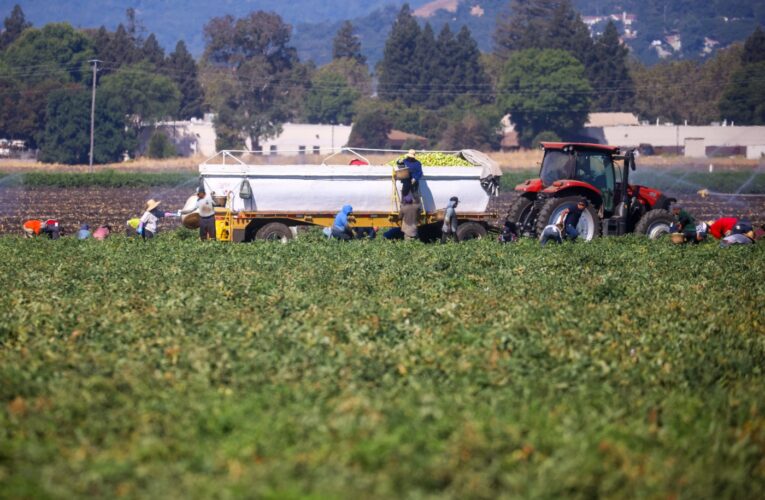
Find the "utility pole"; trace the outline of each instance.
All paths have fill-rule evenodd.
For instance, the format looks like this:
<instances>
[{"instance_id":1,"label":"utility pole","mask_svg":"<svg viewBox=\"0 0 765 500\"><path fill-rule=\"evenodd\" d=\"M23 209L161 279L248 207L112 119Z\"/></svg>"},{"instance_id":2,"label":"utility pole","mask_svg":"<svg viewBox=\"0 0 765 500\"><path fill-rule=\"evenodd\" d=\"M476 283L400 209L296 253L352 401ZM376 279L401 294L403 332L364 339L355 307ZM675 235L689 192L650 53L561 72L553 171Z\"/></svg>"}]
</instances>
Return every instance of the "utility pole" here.
<instances>
[{"instance_id":1,"label":"utility pole","mask_svg":"<svg viewBox=\"0 0 765 500\"><path fill-rule=\"evenodd\" d=\"M95 109L96 87L96 82L97 66L100 60L94 59L87 61L93 64L92 89L91 114L90 127L90 139L89 162L89 170L92 174L93 168L94 139L94 125Z\"/></svg>"}]
</instances>

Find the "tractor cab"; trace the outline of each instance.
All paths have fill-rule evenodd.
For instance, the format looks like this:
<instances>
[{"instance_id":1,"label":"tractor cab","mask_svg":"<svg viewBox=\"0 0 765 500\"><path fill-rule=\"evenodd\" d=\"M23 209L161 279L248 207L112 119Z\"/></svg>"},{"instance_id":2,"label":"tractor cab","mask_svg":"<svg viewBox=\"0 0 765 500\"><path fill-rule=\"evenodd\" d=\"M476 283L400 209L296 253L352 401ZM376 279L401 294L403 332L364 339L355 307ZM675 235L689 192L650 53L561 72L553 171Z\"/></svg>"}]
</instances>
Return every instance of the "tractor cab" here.
<instances>
[{"instance_id":1,"label":"tractor cab","mask_svg":"<svg viewBox=\"0 0 765 500\"><path fill-rule=\"evenodd\" d=\"M613 158L616 148L584 148L573 145L567 145L560 148L548 148L546 142L545 153L540 171L540 178L545 188L557 187L555 182L574 181L579 182L579 187L592 190L591 195L598 207L602 205L605 212L612 212L614 208L615 194L618 186Z\"/></svg>"}]
</instances>

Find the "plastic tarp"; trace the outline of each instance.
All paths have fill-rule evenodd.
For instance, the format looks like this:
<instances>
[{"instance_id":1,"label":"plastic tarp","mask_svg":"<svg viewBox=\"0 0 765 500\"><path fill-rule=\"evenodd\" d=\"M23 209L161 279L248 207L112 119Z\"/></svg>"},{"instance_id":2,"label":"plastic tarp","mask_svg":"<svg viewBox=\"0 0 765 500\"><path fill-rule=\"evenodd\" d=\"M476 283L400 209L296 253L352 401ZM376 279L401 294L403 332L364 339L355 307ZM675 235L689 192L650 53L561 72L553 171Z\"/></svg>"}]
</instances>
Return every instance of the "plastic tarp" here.
<instances>
[{"instance_id":1,"label":"plastic tarp","mask_svg":"<svg viewBox=\"0 0 765 500\"><path fill-rule=\"evenodd\" d=\"M485 154L479 151L470 149L465 149L460 152L460 156L472 164L478 166L482 167L481 176L481 185L487 193L495 197L499 192L499 182L502 175L502 171L498 163Z\"/></svg>"}]
</instances>

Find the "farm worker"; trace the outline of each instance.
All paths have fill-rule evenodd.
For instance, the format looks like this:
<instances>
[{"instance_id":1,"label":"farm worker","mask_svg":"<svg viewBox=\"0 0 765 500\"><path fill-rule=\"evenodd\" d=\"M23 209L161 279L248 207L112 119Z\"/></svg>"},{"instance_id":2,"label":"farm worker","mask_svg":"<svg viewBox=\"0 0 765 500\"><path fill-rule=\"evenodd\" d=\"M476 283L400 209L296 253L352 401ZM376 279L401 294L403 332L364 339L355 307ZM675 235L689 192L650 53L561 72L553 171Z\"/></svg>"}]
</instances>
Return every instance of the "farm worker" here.
<instances>
[{"instance_id":1,"label":"farm worker","mask_svg":"<svg viewBox=\"0 0 765 500\"><path fill-rule=\"evenodd\" d=\"M43 225L41 231L46 234L47 234L49 238L55 240L60 238L61 232L60 226L58 221L54 219L47 219Z\"/></svg>"},{"instance_id":2,"label":"farm worker","mask_svg":"<svg viewBox=\"0 0 765 500\"><path fill-rule=\"evenodd\" d=\"M458 222L457 217L456 208L459 202L458 197L455 196L450 198L450 199L445 210L444 220L442 228L441 243L446 243L448 238L453 237L456 241L456 234Z\"/></svg>"},{"instance_id":3,"label":"farm worker","mask_svg":"<svg viewBox=\"0 0 765 500\"><path fill-rule=\"evenodd\" d=\"M750 231L744 234L738 233L734 233L727 236L723 238L719 246L722 248L726 248L733 245L746 245L755 243L754 235L754 231Z\"/></svg>"},{"instance_id":4,"label":"farm worker","mask_svg":"<svg viewBox=\"0 0 765 500\"><path fill-rule=\"evenodd\" d=\"M137 217L129 219L126 223L126 236L131 237L129 236L134 236L138 235L137 230L140 224L140 218Z\"/></svg>"},{"instance_id":5,"label":"farm worker","mask_svg":"<svg viewBox=\"0 0 765 500\"><path fill-rule=\"evenodd\" d=\"M709 230L709 225L705 222L701 222L696 225L695 230L695 238L694 243L698 243L702 241L706 240Z\"/></svg>"},{"instance_id":6,"label":"farm worker","mask_svg":"<svg viewBox=\"0 0 765 500\"><path fill-rule=\"evenodd\" d=\"M200 217L199 233L201 241L209 240L216 240L215 216L214 206L211 197L207 196L203 186L197 190L197 201L195 205L188 209L179 211L177 215L179 216L192 213L197 210Z\"/></svg>"},{"instance_id":7,"label":"farm worker","mask_svg":"<svg viewBox=\"0 0 765 500\"><path fill-rule=\"evenodd\" d=\"M146 204L146 209L140 220L137 232L142 236L144 240L153 238L157 231L157 223L160 218L173 216L174 214L170 212L163 212L159 210L160 200L149 199Z\"/></svg>"},{"instance_id":8,"label":"farm worker","mask_svg":"<svg viewBox=\"0 0 765 500\"><path fill-rule=\"evenodd\" d=\"M83 240L88 239L91 235L88 224L82 224L78 232L77 236L78 240Z\"/></svg>"},{"instance_id":9,"label":"farm worker","mask_svg":"<svg viewBox=\"0 0 765 500\"><path fill-rule=\"evenodd\" d=\"M406 240L412 240L417 238L418 234L417 226L418 226L420 211L420 207L419 203L415 203L413 196L409 194L403 198L401 207L400 208L399 218L401 222L401 229Z\"/></svg>"},{"instance_id":10,"label":"farm worker","mask_svg":"<svg viewBox=\"0 0 765 500\"><path fill-rule=\"evenodd\" d=\"M22 227L24 232L25 237L31 238L40 234L42 227L42 221L34 219L36 220L29 220L24 222Z\"/></svg>"},{"instance_id":11,"label":"farm worker","mask_svg":"<svg viewBox=\"0 0 765 500\"><path fill-rule=\"evenodd\" d=\"M340 212L336 216L331 231L332 237L342 240L351 240L353 237L353 233L350 224L350 220L353 210L351 205L345 205Z\"/></svg>"},{"instance_id":12,"label":"farm worker","mask_svg":"<svg viewBox=\"0 0 765 500\"><path fill-rule=\"evenodd\" d=\"M416 194L419 193L419 181L423 176L422 165L420 161L416 159L416 153L414 149L410 149L402 162L409 172L409 177L402 180L402 198L405 197L412 192Z\"/></svg>"},{"instance_id":13,"label":"farm worker","mask_svg":"<svg viewBox=\"0 0 765 500\"><path fill-rule=\"evenodd\" d=\"M751 222L747 220L739 220L734 226L730 234L746 234L755 230Z\"/></svg>"},{"instance_id":14,"label":"farm worker","mask_svg":"<svg viewBox=\"0 0 765 500\"><path fill-rule=\"evenodd\" d=\"M518 238L517 229L517 225L513 222L506 220L504 223L502 231L497 239L501 243L510 243L515 242Z\"/></svg>"},{"instance_id":15,"label":"farm worker","mask_svg":"<svg viewBox=\"0 0 765 500\"><path fill-rule=\"evenodd\" d=\"M563 234L565 238L575 242L579 234L577 227L583 212L589 205L589 201L585 199L580 199L575 207L572 209L567 208L562 212L565 216Z\"/></svg>"},{"instance_id":16,"label":"farm worker","mask_svg":"<svg viewBox=\"0 0 765 500\"><path fill-rule=\"evenodd\" d=\"M730 234L737 223L738 219L734 217L724 217L713 221L708 221L707 224L709 227L709 233L715 238L719 240Z\"/></svg>"},{"instance_id":17,"label":"farm worker","mask_svg":"<svg viewBox=\"0 0 765 500\"><path fill-rule=\"evenodd\" d=\"M101 241L105 240L109 236L111 232L111 226L107 224L108 225L103 225L99 226L96 230L94 230L92 235L94 239Z\"/></svg>"},{"instance_id":18,"label":"farm worker","mask_svg":"<svg viewBox=\"0 0 765 500\"><path fill-rule=\"evenodd\" d=\"M540 240L541 246L545 246L548 241L552 240L561 245L563 238L563 232L564 222L567 215L564 211L559 214L555 222L546 226L540 236Z\"/></svg>"},{"instance_id":19,"label":"farm worker","mask_svg":"<svg viewBox=\"0 0 765 500\"><path fill-rule=\"evenodd\" d=\"M674 206L672 210L675 217L675 224L673 224L673 232L683 233L686 240L696 240L696 222L692 216L680 206Z\"/></svg>"}]
</instances>

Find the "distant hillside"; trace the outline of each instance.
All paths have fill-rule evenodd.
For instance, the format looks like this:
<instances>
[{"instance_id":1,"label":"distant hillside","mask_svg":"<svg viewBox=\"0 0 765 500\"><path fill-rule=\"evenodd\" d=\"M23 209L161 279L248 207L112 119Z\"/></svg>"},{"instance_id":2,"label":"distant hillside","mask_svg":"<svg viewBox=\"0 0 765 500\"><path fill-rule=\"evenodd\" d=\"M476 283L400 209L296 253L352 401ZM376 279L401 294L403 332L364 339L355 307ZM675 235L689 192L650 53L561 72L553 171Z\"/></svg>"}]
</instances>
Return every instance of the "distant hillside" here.
<instances>
[{"instance_id":1,"label":"distant hillside","mask_svg":"<svg viewBox=\"0 0 765 500\"><path fill-rule=\"evenodd\" d=\"M171 50L177 41L183 39L193 54L199 56L204 48L203 27L211 18L228 14L240 17L259 9L277 12L294 27L293 45L298 49L301 59L323 64L331 59L332 41L342 21L351 19L361 38L363 51L372 66L381 59L385 41L398 11L405 0L220 0L213 2L201 0L71 0L64 2L49 0L0 0L0 16L5 17L16 3L20 3L28 19L36 26L52 22L64 21L81 28L96 28L103 25L112 30L124 20L127 7L134 7L147 33L153 32L166 50ZM687 59L707 57L719 49L746 38L758 24L765 25L765 0L573 0L574 6L591 24L595 33L604 28L607 16L629 14L630 24L616 23L620 30L629 29L625 40L638 58L647 63L654 63L662 58ZM422 23L429 22L437 32L447 23L455 32L467 24L482 51L492 51L496 19L509 11L510 0L407 0Z\"/></svg>"},{"instance_id":2,"label":"distant hillside","mask_svg":"<svg viewBox=\"0 0 765 500\"><path fill-rule=\"evenodd\" d=\"M765 2L746 0L709 1L705 0L573 0L574 6L581 15L589 20L595 33L601 32L611 15L618 17L617 26L622 34L627 29L625 40L635 56L645 63L652 64L663 58L676 59L696 59L711 56L715 51L746 38L758 24L765 25ZM498 17L509 14L510 0L434 0L421 3L414 11L421 23L429 22L437 33L446 23L455 32L466 24L482 51L491 51L493 47L493 35ZM390 6L352 20L361 38L363 51L372 66L381 59L385 41L398 9ZM310 59L321 65L331 59L331 41L341 23L332 23L302 23L297 25L293 41L303 59ZM630 24L622 22L625 17ZM592 20L599 17L599 23ZM414 7L418 2L410 2Z\"/></svg>"},{"instance_id":3,"label":"distant hillside","mask_svg":"<svg viewBox=\"0 0 765 500\"><path fill-rule=\"evenodd\" d=\"M212 2L206 0L85 0L0 0L0 17L5 18L16 4L21 5L27 19L38 27L51 22L67 22L78 28L97 28L103 25L112 30L120 23L126 23L125 11L131 7L136 10L139 23L143 24L147 32L154 33L162 46L167 50L171 50L178 40L184 40L193 54L199 55L204 51L203 27L211 18L228 14L241 17L252 11L261 10L277 12L290 24L310 22L317 26L364 16L383 7L393 5L398 9L407 1L414 8L425 3L429 0L366 0L360 1L336 0L219 0Z\"/></svg>"}]
</instances>

